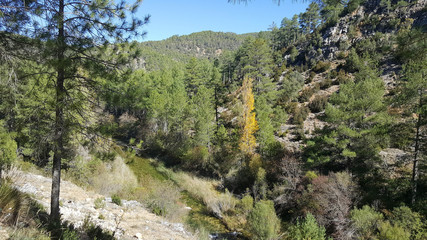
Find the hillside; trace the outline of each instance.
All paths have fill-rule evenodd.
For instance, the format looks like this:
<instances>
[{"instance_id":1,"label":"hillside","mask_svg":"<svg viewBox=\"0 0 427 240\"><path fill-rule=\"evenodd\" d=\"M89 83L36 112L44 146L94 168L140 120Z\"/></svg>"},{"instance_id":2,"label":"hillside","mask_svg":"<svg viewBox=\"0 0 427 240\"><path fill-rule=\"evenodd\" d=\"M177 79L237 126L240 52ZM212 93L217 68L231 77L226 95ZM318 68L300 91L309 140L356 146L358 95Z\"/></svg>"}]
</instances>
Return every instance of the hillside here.
<instances>
[{"instance_id":1,"label":"hillside","mask_svg":"<svg viewBox=\"0 0 427 240\"><path fill-rule=\"evenodd\" d=\"M61 202L62 201L61 211L63 219L77 228L80 228L88 221L106 231L112 232L116 238L121 239L165 239L195 239L192 235L184 229L183 224L169 223L167 220L147 211L140 202L122 200L121 207L114 203L111 198L90 191L86 191L72 183L64 180L62 183ZM16 172L13 179L15 186L24 193L33 195L35 199L46 209L50 206L50 197L51 179L38 175L21 172ZM97 203L97 199L103 199Z\"/></svg>"},{"instance_id":2,"label":"hillside","mask_svg":"<svg viewBox=\"0 0 427 240\"><path fill-rule=\"evenodd\" d=\"M141 59L139 65L135 66L135 68L144 68L148 70L157 70L176 64L173 62L181 63L185 63L192 57L211 59L217 58L224 52L237 50L248 36L255 36L259 33L240 34L206 31L202 32L194 33L187 35L180 36L176 35L164 40L158 41L149 41L138 43L138 48L141 52Z\"/></svg>"}]
</instances>

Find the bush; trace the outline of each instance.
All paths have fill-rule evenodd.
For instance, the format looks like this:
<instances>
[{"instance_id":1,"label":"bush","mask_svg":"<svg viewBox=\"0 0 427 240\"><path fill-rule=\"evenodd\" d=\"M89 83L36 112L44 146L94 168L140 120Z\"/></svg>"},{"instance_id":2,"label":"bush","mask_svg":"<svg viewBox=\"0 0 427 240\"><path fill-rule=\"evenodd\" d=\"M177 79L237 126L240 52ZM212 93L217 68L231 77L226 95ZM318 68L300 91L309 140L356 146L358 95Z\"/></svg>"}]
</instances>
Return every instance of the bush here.
<instances>
[{"instance_id":1,"label":"bush","mask_svg":"<svg viewBox=\"0 0 427 240\"><path fill-rule=\"evenodd\" d=\"M233 210L237 202L237 201L232 194L226 190L225 193L218 193L213 186L217 184L216 182L204 180L196 177L191 176L182 172L172 173L172 180L179 184L180 187L188 192L192 197L204 202L209 212L218 217L221 218L229 211Z\"/></svg>"},{"instance_id":2,"label":"bush","mask_svg":"<svg viewBox=\"0 0 427 240\"><path fill-rule=\"evenodd\" d=\"M4 167L9 165L15 160L17 156L16 155L17 144L16 143L11 136L6 130L3 126L3 121L0 121L0 178L1 176L1 171Z\"/></svg>"},{"instance_id":3,"label":"bush","mask_svg":"<svg viewBox=\"0 0 427 240\"><path fill-rule=\"evenodd\" d=\"M410 208L406 206L401 206L403 207L398 207L393 209L392 215L390 218L391 222L396 226L398 226L411 233L411 239L418 240L427 239L427 225L424 220L422 216L417 212L413 212Z\"/></svg>"},{"instance_id":4,"label":"bush","mask_svg":"<svg viewBox=\"0 0 427 240\"><path fill-rule=\"evenodd\" d=\"M116 157L113 163L98 162L94 164L94 173L89 176L89 182L92 182L91 187L97 192L104 195L110 195L119 193L124 194L130 193L136 188L137 184L137 179L135 175L131 169L125 164L124 160L120 157Z\"/></svg>"},{"instance_id":5,"label":"bush","mask_svg":"<svg viewBox=\"0 0 427 240\"><path fill-rule=\"evenodd\" d=\"M310 71L309 78L306 78L308 79L304 82L307 83L311 83L316 75L316 73L312 71Z\"/></svg>"},{"instance_id":6,"label":"bush","mask_svg":"<svg viewBox=\"0 0 427 240\"><path fill-rule=\"evenodd\" d=\"M307 102L310 98L315 92L315 88L312 88L308 87L303 89L300 96L299 97L299 101L302 102Z\"/></svg>"},{"instance_id":7,"label":"bush","mask_svg":"<svg viewBox=\"0 0 427 240\"><path fill-rule=\"evenodd\" d=\"M331 65L329 62L326 62L320 61L313 67L313 71L317 73L325 72L325 71L329 70L329 69Z\"/></svg>"},{"instance_id":8,"label":"bush","mask_svg":"<svg viewBox=\"0 0 427 240\"><path fill-rule=\"evenodd\" d=\"M11 234L10 238L7 239L11 240L50 240L49 234L42 231L38 229L34 228L23 228L21 229L17 229Z\"/></svg>"},{"instance_id":9,"label":"bush","mask_svg":"<svg viewBox=\"0 0 427 240\"><path fill-rule=\"evenodd\" d=\"M290 227L287 239L306 240L306 239L315 240L322 240L326 239L325 235L325 231L326 232L324 227L318 225L316 220L312 214L308 213L305 218L303 222L297 221L296 225Z\"/></svg>"},{"instance_id":10,"label":"bush","mask_svg":"<svg viewBox=\"0 0 427 240\"><path fill-rule=\"evenodd\" d=\"M62 237L61 239L64 240L77 240L81 239L76 231L75 231L68 229L63 232Z\"/></svg>"},{"instance_id":11,"label":"bush","mask_svg":"<svg viewBox=\"0 0 427 240\"><path fill-rule=\"evenodd\" d=\"M308 106L312 113L317 113L323 111L326 107L328 101L328 97L326 96L317 95L309 104Z\"/></svg>"},{"instance_id":12,"label":"bush","mask_svg":"<svg viewBox=\"0 0 427 240\"><path fill-rule=\"evenodd\" d=\"M328 78L325 78L321 81L319 86L321 87L319 88L323 90L328 88L332 85L332 81L330 77L326 77Z\"/></svg>"},{"instance_id":13,"label":"bush","mask_svg":"<svg viewBox=\"0 0 427 240\"><path fill-rule=\"evenodd\" d=\"M175 186L170 182L159 182L154 186L153 186L152 190L143 201L152 212L158 215L166 217L171 220L179 220L184 215L184 211L179 211L183 209L178 205L181 196L179 188Z\"/></svg>"},{"instance_id":14,"label":"bush","mask_svg":"<svg viewBox=\"0 0 427 240\"><path fill-rule=\"evenodd\" d=\"M104 208L106 204L105 205L104 198L102 197L95 199L94 204L94 208L97 209Z\"/></svg>"},{"instance_id":15,"label":"bush","mask_svg":"<svg viewBox=\"0 0 427 240\"><path fill-rule=\"evenodd\" d=\"M248 214L253 210L254 205L254 200L249 194L245 194L245 195L241 200L239 205L243 212L243 213Z\"/></svg>"},{"instance_id":16,"label":"bush","mask_svg":"<svg viewBox=\"0 0 427 240\"><path fill-rule=\"evenodd\" d=\"M338 72L337 77L337 82L340 84L345 84L349 82L350 82L351 79L347 76L346 72L342 69Z\"/></svg>"},{"instance_id":17,"label":"bush","mask_svg":"<svg viewBox=\"0 0 427 240\"><path fill-rule=\"evenodd\" d=\"M352 225L354 228L358 238L361 239L369 239L375 235L375 229L376 231L378 225L382 222L383 218L382 214L377 212L369 206L365 205L360 209L355 209L351 211L350 216L350 217L352 221Z\"/></svg>"},{"instance_id":18,"label":"bush","mask_svg":"<svg viewBox=\"0 0 427 240\"><path fill-rule=\"evenodd\" d=\"M115 194L111 196L112 202L116 204L117 205L121 206L122 205L121 198L116 194Z\"/></svg>"},{"instance_id":19,"label":"bush","mask_svg":"<svg viewBox=\"0 0 427 240\"><path fill-rule=\"evenodd\" d=\"M280 221L277 216L274 209L274 205L272 201L262 200L257 202L252 210L249 215L247 224L248 230L251 235L251 239L263 240L276 239L278 235L280 228Z\"/></svg>"},{"instance_id":20,"label":"bush","mask_svg":"<svg viewBox=\"0 0 427 240\"><path fill-rule=\"evenodd\" d=\"M379 240L409 240L410 238L410 234L401 227L396 225L391 225L389 221L384 221L386 222L381 222L379 228Z\"/></svg>"},{"instance_id":21,"label":"bush","mask_svg":"<svg viewBox=\"0 0 427 240\"><path fill-rule=\"evenodd\" d=\"M25 195L24 195L19 191L8 183L7 181L3 180L0 186L0 219L4 222L15 222L26 199Z\"/></svg>"},{"instance_id":22,"label":"bush","mask_svg":"<svg viewBox=\"0 0 427 240\"><path fill-rule=\"evenodd\" d=\"M339 51L337 54L337 58L340 60L342 60L346 58L347 56L347 55L346 51Z\"/></svg>"},{"instance_id":23,"label":"bush","mask_svg":"<svg viewBox=\"0 0 427 240\"><path fill-rule=\"evenodd\" d=\"M297 108L296 107L293 119L293 124L300 125L302 125L307 117L310 111L309 110L306 106L302 106Z\"/></svg>"},{"instance_id":24,"label":"bush","mask_svg":"<svg viewBox=\"0 0 427 240\"><path fill-rule=\"evenodd\" d=\"M109 240L113 240L115 239L112 233L108 232L109 231L104 231L101 227L94 224L89 216L88 216L83 220L82 230L88 235L89 239L96 239Z\"/></svg>"}]
</instances>

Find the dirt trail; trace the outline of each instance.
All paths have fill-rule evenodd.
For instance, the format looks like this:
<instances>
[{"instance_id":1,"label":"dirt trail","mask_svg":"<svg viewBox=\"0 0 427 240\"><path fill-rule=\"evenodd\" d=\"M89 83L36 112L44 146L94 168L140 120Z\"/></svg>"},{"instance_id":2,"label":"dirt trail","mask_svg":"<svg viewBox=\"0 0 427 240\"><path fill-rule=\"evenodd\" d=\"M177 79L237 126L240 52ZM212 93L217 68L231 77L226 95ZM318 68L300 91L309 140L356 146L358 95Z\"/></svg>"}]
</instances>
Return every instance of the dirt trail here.
<instances>
[{"instance_id":1,"label":"dirt trail","mask_svg":"<svg viewBox=\"0 0 427 240\"><path fill-rule=\"evenodd\" d=\"M81 226L86 218L89 216L92 222L103 229L115 232L115 236L119 239L135 239L160 240L164 239L173 240L195 239L191 234L185 230L182 224L176 223L169 223L164 219L149 212L138 202L122 200L122 207L111 202L111 198L105 198L105 207L99 209L95 209L94 200L103 196L93 192L89 192L70 182L66 181L61 181L60 208L62 219L72 223L77 227ZM42 176L24 172L20 172L14 180L16 187L21 191L29 194L47 209L49 209L50 201L51 179Z\"/></svg>"}]
</instances>

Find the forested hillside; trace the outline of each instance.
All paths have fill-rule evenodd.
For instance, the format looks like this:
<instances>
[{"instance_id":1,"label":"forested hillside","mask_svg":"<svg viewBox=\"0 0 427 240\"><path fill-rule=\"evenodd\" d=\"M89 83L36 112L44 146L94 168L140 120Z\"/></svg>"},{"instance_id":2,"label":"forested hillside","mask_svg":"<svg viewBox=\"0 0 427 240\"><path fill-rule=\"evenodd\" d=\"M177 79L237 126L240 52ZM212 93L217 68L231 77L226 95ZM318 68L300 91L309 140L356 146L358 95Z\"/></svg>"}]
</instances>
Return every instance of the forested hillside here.
<instances>
[{"instance_id":1,"label":"forested hillside","mask_svg":"<svg viewBox=\"0 0 427 240\"><path fill-rule=\"evenodd\" d=\"M68 133L63 139L62 168L65 176L82 186L91 186L104 195L138 200L154 213L184 223L201 239L370 239L427 239L427 1L365 0L320 0L311 2L305 12L283 21L268 32L240 35L229 33L202 32L184 36L174 36L163 41L111 44L95 49L82 47L79 54L91 53L109 64L92 65L85 61L71 70L79 80L65 84L66 94L63 100L64 126ZM1 31L0 132L0 162L4 168L14 162L25 168L50 169L54 163L57 132L58 96L48 73L58 66L36 56L20 57L20 44ZM24 48L49 48L51 42L27 37L17 38L27 43ZM129 185L114 176L129 177ZM187 211L181 211L183 204L191 208Z\"/></svg>"},{"instance_id":2,"label":"forested hillside","mask_svg":"<svg viewBox=\"0 0 427 240\"><path fill-rule=\"evenodd\" d=\"M180 36L176 35L162 41L151 41L138 43L138 49L140 52L140 58L134 60L133 68L143 68L149 71L154 70L159 70L171 67L181 67L180 63L183 64L188 61L193 57L204 59L213 59L218 58L221 54L237 50L248 36L256 36L257 33L240 34L206 31Z\"/></svg>"}]
</instances>

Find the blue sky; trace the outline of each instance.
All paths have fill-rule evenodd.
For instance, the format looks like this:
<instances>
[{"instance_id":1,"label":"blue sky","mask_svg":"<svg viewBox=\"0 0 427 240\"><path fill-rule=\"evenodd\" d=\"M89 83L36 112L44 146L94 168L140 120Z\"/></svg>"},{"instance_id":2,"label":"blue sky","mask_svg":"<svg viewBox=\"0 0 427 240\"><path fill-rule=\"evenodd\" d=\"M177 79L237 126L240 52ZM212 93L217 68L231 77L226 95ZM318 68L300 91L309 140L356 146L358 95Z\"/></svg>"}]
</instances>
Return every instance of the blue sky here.
<instances>
[{"instance_id":1,"label":"blue sky","mask_svg":"<svg viewBox=\"0 0 427 240\"><path fill-rule=\"evenodd\" d=\"M138 12L138 16L141 18L149 13L151 16L150 23L143 28L148 33L142 41L157 40L162 40L174 35L186 35L195 32L207 30L226 32L242 33L257 32L267 30L274 21L278 26L284 17L290 18L295 14L305 11L310 1L303 1L283 0L279 6L271 0L255 0L249 1L247 5L243 3L237 4L230 3L226 0L144 0Z\"/></svg>"}]
</instances>

